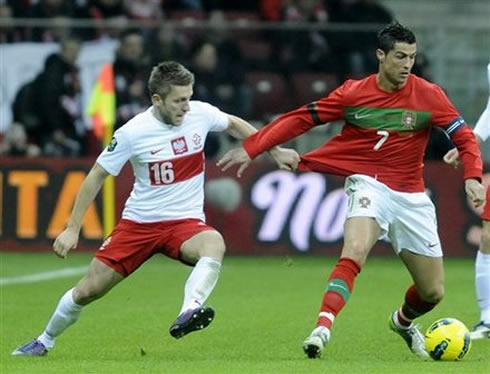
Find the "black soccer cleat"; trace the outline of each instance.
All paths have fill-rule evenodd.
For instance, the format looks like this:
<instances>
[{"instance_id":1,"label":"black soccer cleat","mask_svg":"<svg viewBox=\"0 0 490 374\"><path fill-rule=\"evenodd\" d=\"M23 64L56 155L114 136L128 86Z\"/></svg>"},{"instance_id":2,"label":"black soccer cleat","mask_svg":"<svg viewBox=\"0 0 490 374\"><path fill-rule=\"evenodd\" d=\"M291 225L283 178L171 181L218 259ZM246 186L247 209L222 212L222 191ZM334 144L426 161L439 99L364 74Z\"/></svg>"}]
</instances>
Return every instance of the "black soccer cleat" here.
<instances>
[{"instance_id":1,"label":"black soccer cleat","mask_svg":"<svg viewBox=\"0 0 490 374\"><path fill-rule=\"evenodd\" d=\"M194 331L200 330L205 328L213 321L215 313L213 309L209 307L199 307L194 309L190 309L182 313L172 325L169 331L170 335L175 338L178 339Z\"/></svg>"}]
</instances>

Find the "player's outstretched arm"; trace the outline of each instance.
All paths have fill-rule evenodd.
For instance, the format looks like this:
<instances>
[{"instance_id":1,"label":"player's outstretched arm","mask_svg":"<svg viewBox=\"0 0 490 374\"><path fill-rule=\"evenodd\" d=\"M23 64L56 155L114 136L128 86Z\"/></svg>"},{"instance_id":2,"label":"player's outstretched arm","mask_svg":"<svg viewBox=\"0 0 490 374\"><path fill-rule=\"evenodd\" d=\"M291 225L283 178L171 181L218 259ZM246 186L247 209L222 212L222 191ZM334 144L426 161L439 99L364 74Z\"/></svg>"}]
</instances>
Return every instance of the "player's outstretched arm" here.
<instances>
[{"instance_id":1,"label":"player's outstretched arm","mask_svg":"<svg viewBox=\"0 0 490 374\"><path fill-rule=\"evenodd\" d=\"M53 249L56 255L64 259L71 249L75 248L78 242L79 233L84 216L88 208L95 198L102 184L109 173L102 168L98 163L96 162L82 184L75 201L71 216L66 228L56 239L53 245Z\"/></svg>"},{"instance_id":2,"label":"player's outstretched arm","mask_svg":"<svg viewBox=\"0 0 490 374\"><path fill-rule=\"evenodd\" d=\"M217 165L222 167L223 172L224 171L235 165L239 165L237 176L240 177L251 162L251 159L243 147L239 147L228 152L218 161ZM297 152L291 149L282 148L278 146L272 148L269 152L271 156L275 161L279 168L283 170L295 170L300 160L300 158ZM256 133L257 129L247 122L240 118L229 114L229 124L227 132L234 137L240 139L244 139Z\"/></svg>"}]
</instances>

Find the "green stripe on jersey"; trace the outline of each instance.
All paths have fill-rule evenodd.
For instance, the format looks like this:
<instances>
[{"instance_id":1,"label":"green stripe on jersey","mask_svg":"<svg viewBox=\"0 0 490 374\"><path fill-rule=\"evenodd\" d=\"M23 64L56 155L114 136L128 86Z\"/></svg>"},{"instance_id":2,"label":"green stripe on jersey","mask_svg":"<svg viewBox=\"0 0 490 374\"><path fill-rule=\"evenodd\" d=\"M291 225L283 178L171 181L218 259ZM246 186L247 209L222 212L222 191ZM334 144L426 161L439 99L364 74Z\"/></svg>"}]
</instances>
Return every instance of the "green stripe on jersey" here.
<instances>
[{"instance_id":1,"label":"green stripe on jersey","mask_svg":"<svg viewBox=\"0 0 490 374\"><path fill-rule=\"evenodd\" d=\"M364 128L371 128L380 130L411 131L422 130L428 126L431 117L431 113L406 109L389 108L355 107L345 107L344 111L345 119L348 123Z\"/></svg>"},{"instance_id":2,"label":"green stripe on jersey","mask_svg":"<svg viewBox=\"0 0 490 374\"><path fill-rule=\"evenodd\" d=\"M347 302L350 296L350 291L345 281L341 279L331 279L327 285L326 292L332 291L337 293L341 295L345 302Z\"/></svg>"}]
</instances>

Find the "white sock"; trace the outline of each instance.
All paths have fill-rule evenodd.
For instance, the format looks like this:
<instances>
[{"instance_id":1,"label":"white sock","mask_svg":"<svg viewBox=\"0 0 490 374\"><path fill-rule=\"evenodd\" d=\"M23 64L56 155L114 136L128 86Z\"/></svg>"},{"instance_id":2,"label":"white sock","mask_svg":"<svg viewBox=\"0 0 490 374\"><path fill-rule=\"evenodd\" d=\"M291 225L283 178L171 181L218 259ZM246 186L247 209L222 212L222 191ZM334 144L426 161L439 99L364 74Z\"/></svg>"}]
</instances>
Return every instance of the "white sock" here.
<instances>
[{"instance_id":1,"label":"white sock","mask_svg":"<svg viewBox=\"0 0 490 374\"><path fill-rule=\"evenodd\" d=\"M490 254L485 254L478 250L475 265L475 275L476 293L479 307L480 307L481 316L480 321L484 321L486 323L490 323Z\"/></svg>"},{"instance_id":2,"label":"white sock","mask_svg":"<svg viewBox=\"0 0 490 374\"><path fill-rule=\"evenodd\" d=\"M46 348L50 349L54 346L56 337L61 334L64 330L77 321L82 310L83 306L75 303L72 296L73 288L72 288L63 295L58 304L56 309L42 334L37 339L46 346Z\"/></svg>"},{"instance_id":3,"label":"white sock","mask_svg":"<svg viewBox=\"0 0 490 374\"><path fill-rule=\"evenodd\" d=\"M310 336L314 336L315 335L320 336L320 337L325 345L327 343L330 341L330 337L331 333L329 329L327 327L323 326L319 326L315 328L310 335Z\"/></svg>"},{"instance_id":4,"label":"white sock","mask_svg":"<svg viewBox=\"0 0 490 374\"><path fill-rule=\"evenodd\" d=\"M213 290L217 282L220 273L221 263L220 261L210 257L202 257L196 264L187 281L185 287L183 304L179 315L183 312L189 309L193 309L202 306Z\"/></svg>"}]
</instances>

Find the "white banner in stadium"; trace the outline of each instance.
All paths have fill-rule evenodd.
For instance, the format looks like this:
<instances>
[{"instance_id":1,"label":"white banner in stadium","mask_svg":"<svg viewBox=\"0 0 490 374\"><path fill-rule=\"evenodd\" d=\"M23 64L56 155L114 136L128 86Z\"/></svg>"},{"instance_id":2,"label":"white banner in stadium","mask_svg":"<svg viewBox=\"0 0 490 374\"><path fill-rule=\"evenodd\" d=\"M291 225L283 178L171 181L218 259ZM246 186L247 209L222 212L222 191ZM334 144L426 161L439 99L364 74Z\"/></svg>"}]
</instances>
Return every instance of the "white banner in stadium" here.
<instances>
[{"instance_id":1,"label":"white banner in stadium","mask_svg":"<svg viewBox=\"0 0 490 374\"><path fill-rule=\"evenodd\" d=\"M46 58L51 54L59 50L59 45L56 43L18 43L16 44L6 44L0 45L0 133L4 133L12 121L12 112L11 108L17 92L22 85L33 79L43 69ZM104 40L96 42L88 42L83 44L77 63L80 69L80 75L82 87L83 102L85 107L91 94L93 86L101 67L105 63L112 62L114 59L117 42L110 40ZM87 117L87 122L90 127L90 122Z\"/></svg>"}]
</instances>

